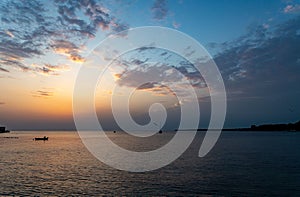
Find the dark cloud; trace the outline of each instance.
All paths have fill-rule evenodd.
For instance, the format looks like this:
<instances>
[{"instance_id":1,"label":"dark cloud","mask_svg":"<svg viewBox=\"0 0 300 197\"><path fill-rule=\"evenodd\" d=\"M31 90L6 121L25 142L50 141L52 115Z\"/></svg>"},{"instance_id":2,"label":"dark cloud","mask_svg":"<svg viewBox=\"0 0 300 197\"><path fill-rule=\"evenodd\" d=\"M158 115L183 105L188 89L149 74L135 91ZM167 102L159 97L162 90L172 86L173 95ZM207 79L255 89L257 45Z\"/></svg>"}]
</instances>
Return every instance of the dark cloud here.
<instances>
[{"instance_id":1,"label":"dark cloud","mask_svg":"<svg viewBox=\"0 0 300 197\"><path fill-rule=\"evenodd\" d=\"M59 13L58 20L61 24L63 26L71 31L76 32L85 36L93 37L99 28L106 30L110 29L114 32L119 32L128 29L128 25L121 22L114 17L109 14L108 9L98 2L93 0L75 1L62 1L56 0L55 2L57 6L58 12ZM79 19L78 12L84 14L87 18L87 20Z\"/></svg>"},{"instance_id":2,"label":"dark cloud","mask_svg":"<svg viewBox=\"0 0 300 197\"><path fill-rule=\"evenodd\" d=\"M150 44L151 45L149 46L144 46L137 49L136 48L137 52L141 52L140 53L142 52L152 50L157 48L153 46L151 46L152 45L156 44L154 43Z\"/></svg>"},{"instance_id":3,"label":"dark cloud","mask_svg":"<svg viewBox=\"0 0 300 197\"><path fill-rule=\"evenodd\" d=\"M55 40L53 45L52 43L51 47L55 50L53 51L62 52L68 53L77 52L79 48L73 43L69 41L65 40Z\"/></svg>"},{"instance_id":4,"label":"dark cloud","mask_svg":"<svg viewBox=\"0 0 300 197\"><path fill-rule=\"evenodd\" d=\"M298 84L300 84L300 33L300 18L299 16L276 26L276 27L271 30L265 29L261 26L251 27L247 34L229 43L226 43L226 49L223 50L214 58L221 71L227 87L228 96L229 95L236 98L249 98L254 96L257 98L269 98L290 93L293 88L298 88Z\"/></svg>"},{"instance_id":5,"label":"dark cloud","mask_svg":"<svg viewBox=\"0 0 300 197\"><path fill-rule=\"evenodd\" d=\"M167 52L163 52L162 54L161 52L161 56L164 56L168 54Z\"/></svg>"},{"instance_id":6,"label":"dark cloud","mask_svg":"<svg viewBox=\"0 0 300 197\"><path fill-rule=\"evenodd\" d=\"M201 74L198 70L195 69L194 65L187 61L181 61L179 64L180 66L175 67L178 71L186 77L194 87L202 88L207 87L203 78Z\"/></svg>"},{"instance_id":7,"label":"dark cloud","mask_svg":"<svg viewBox=\"0 0 300 197\"><path fill-rule=\"evenodd\" d=\"M43 53L33 46L31 42L21 42L23 43L16 42L12 40L1 40L0 43L0 53L7 56L7 57L16 58L27 58L32 57L35 55L42 55Z\"/></svg>"},{"instance_id":8,"label":"dark cloud","mask_svg":"<svg viewBox=\"0 0 300 197\"><path fill-rule=\"evenodd\" d=\"M3 68L0 67L0 71L7 72L9 72L7 69Z\"/></svg>"},{"instance_id":9,"label":"dark cloud","mask_svg":"<svg viewBox=\"0 0 300 197\"><path fill-rule=\"evenodd\" d=\"M130 63L133 64L137 65L141 65L145 63L150 59L148 58L144 60L137 59L133 58L135 59L132 59Z\"/></svg>"},{"instance_id":10,"label":"dark cloud","mask_svg":"<svg viewBox=\"0 0 300 197\"><path fill-rule=\"evenodd\" d=\"M108 29L110 21L109 16L100 5L97 5L95 1L90 0L82 1L61 1L57 0L56 2L57 10L59 15L58 20L63 27L68 28L70 31L75 32L82 33L83 35L87 35L93 38L99 26L103 29ZM88 20L79 19L76 12L81 11L90 19Z\"/></svg>"},{"instance_id":11,"label":"dark cloud","mask_svg":"<svg viewBox=\"0 0 300 197\"><path fill-rule=\"evenodd\" d=\"M129 29L129 25L126 23L118 22L114 23L116 22L112 22L111 29L112 29L112 33L119 33L119 35L124 36L128 35L127 34L127 30Z\"/></svg>"},{"instance_id":12,"label":"dark cloud","mask_svg":"<svg viewBox=\"0 0 300 197\"><path fill-rule=\"evenodd\" d=\"M155 0L153 5L151 9L153 14L153 18L157 20L161 20L165 19L168 13L167 2L166 0Z\"/></svg>"},{"instance_id":13,"label":"dark cloud","mask_svg":"<svg viewBox=\"0 0 300 197\"><path fill-rule=\"evenodd\" d=\"M154 88L157 83L155 82L148 82L144 84L143 84L136 89L140 89L138 90L146 89L150 89Z\"/></svg>"},{"instance_id":14,"label":"dark cloud","mask_svg":"<svg viewBox=\"0 0 300 197\"><path fill-rule=\"evenodd\" d=\"M11 0L13 1L3 2L1 5L0 9L2 13L5 13L6 15L3 14L1 17L2 22L9 23L15 23L20 24L25 26L27 25L31 25L33 22L42 23L45 21L43 14L46 10L41 2L37 1L25 1L27 2L21 1L15 1ZM11 17L12 15L8 12L12 12L15 17Z\"/></svg>"}]
</instances>

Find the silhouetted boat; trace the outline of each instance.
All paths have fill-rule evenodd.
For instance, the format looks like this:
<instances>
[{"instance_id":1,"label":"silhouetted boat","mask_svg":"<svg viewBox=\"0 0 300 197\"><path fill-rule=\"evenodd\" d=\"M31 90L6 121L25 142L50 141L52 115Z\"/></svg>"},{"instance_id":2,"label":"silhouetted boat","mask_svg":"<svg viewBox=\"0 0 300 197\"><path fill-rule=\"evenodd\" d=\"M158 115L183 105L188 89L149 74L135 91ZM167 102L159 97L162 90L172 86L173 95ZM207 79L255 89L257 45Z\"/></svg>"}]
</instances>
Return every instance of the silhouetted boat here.
<instances>
[{"instance_id":1,"label":"silhouetted boat","mask_svg":"<svg viewBox=\"0 0 300 197\"><path fill-rule=\"evenodd\" d=\"M163 133L162 132L162 130L159 130L159 134Z\"/></svg>"},{"instance_id":2,"label":"silhouetted boat","mask_svg":"<svg viewBox=\"0 0 300 197\"><path fill-rule=\"evenodd\" d=\"M5 129L5 127L0 127L0 133L9 133L10 131Z\"/></svg>"},{"instance_id":3,"label":"silhouetted boat","mask_svg":"<svg viewBox=\"0 0 300 197\"><path fill-rule=\"evenodd\" d=\"M48 141L48 137L44 136L43 138L39 138L39 137L34 138L35 141L42 141L40 140L44 141Z\"/></svg>"}]
</instances>

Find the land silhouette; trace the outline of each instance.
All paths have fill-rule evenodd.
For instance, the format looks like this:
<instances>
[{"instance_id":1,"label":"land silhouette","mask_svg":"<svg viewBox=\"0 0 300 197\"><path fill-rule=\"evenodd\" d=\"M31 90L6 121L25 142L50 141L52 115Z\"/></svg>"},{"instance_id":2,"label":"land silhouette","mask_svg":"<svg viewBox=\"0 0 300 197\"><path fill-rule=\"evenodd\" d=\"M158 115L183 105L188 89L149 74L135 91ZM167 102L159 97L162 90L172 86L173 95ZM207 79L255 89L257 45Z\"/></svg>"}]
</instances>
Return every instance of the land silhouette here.
<instances>
[{"instance_id":1,"label":"land silhouette","mask_svg":"<svg viewBox=\"0 0 300 197\"><path fill-rule=\"evenodd\" d=\"M280 124L269 124L255 125L251 125L251 127L245 128L223 128L222 131L300 131L300 121L294 123ZM197 131L205 131L208 129L197 129ZM214 130L213 128L212 130ZM215 130L217 130L216 128Z\"/></svg>"}]
</instances>

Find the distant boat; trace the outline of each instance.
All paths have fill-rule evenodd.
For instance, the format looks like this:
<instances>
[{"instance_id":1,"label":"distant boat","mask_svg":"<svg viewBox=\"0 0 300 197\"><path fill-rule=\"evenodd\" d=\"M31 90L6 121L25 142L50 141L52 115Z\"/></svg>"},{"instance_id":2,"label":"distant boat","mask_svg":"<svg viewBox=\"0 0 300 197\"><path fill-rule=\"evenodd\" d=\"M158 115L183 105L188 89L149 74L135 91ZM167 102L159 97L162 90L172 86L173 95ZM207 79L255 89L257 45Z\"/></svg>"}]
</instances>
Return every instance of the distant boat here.
<instances>
[{"instance_id":1,"label":"distant boat","mask_svg":"<svg viewBox=\"0 0 300 197\"><path fill-rule=\"evenodd\" d=\"M5 127L0 127L0 133L9 133L10 131L5 129Z\"/></svg>"},{"instance_id":2,"label":"distant boat","mask_svg":"<svg viewBox=\"0 0 300 197\"><path fill-rule=\"evenodd\" d=\"M162 130L159 130L159 134L163 133L162 132Z\"/></svg>"},{"instance_id":3,"label":"distant boat","mask_svg":"<svg viewBox=\"0 0 300 197\"><path fill-rule=\"evenodd\" d=\"M34 138L35 141L48 141L48 137L44 136L43 138L39 138L39 137Z\"/></svg>"}]
</instances>

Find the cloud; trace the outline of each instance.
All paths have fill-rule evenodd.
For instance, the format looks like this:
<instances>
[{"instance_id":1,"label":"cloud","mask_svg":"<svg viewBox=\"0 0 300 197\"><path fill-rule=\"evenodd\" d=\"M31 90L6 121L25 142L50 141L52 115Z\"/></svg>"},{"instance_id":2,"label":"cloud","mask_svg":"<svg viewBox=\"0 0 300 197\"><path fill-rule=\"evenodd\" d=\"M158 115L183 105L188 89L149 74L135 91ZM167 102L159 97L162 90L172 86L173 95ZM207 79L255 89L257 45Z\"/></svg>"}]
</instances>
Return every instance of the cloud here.
<instances>
[{"instance_id":1,"label":"cloud","mask_svg":"<svg viewBox=\"0 0 300 197\"><path fill-rule=\"evenodd\" d=\"M114 19L111 23L111 27L112 33L118 33L122 32L123 33L119 35L123 36L126 36L127 34L127 30L129 29L129 25L125 23L119 22L115 22Z\"/></svg>"},{"instance_id":2,"label":"cloud","mask_svg":"<svg viewBox=\"0 0 300 197\"><path fill-rule=\"evenodd\" d=\"M167 2L166 0L155 0L153 5L151 9L153 14L153 18L157 20L161 20L165 19L168 13Z\"/></svg>"},{"instance_id":3,"label":"cloud","mask_svg":"<svg viewBox=\"0 0 300 197\"><path fill-rule=\"evenodd\" d=\"M31 69L30 68L23 64L21 60L23 59L21 58L12 58L8 56L8 57L4 55L3 57L0 57L0 64L1 62L0 66L2 66L0 70L5 72L9 72L9 70L5 68L3 68L3 66L8 67L12 67L23 71L27 71Z\"/></svg>"},{"instance_id":4,"label":"cloud","mask_svg":"<svg viewBox=\"0 0 300 197\"><path fill-rule=\"evenodd\" d=\"M51 46L56 53L65 55L66 56L72 61L74 62L81 63L85 61L85 60L80 54L79 56L80 49L73 43L69 41L63 40L55 40L53 44Z\"/></svg>"},{"instance_id":5,"label":"cloud","mask_svg":"<svg viewBox=\"0 0 300 197\"><path fill-rule=\"evenodd\" d=\"M110 21L108 13L105 12L105 9L95 3L96 2L91 0L81 1L59 1L55 1L57 7L57 11L59 15L58 20L63 27L68 28L73 32L76 32L85 36L94 37L95 34L98 27L100 27L104 30L108 29ZM77 16L77 11L82 11L88 18L90 20L85 20L81 19Z\"/></svg>"},{"instance_id":6,"label":"cloud","mask_svg":"<svg viewBox=\"0 0 300 197\"><path fill-rule=\"evenodd\" d=\"M69 70L69 66L63 65L57 65L45 64L42 66L34 65L35 69L34 69L36 73L47 75L59 75L59 73L64 71Z\"/></svg>"},{"instance_id":7,"label":"cloud","mask_svg":"<svg viewBox=\"0 0 300 197\"><path fill-rule=\"evenodd\" d=\"M111 16L108 9L99 3L93 0L75 1L62 1L56 0L55 2L57 6L58 12L59 13L58 20L61 24L63 26L74 32L76 32L85 36L94 37L96 32L100 28L105 31L110 29L114 32L124 31L122 30L128 29L128 25L121 22L113 16ZM80 19L78 12L86 16L86 20Z\"/></svg>"},{"instance_id":8,"label":"cloud","mask_svg":"<svg viewBox=\"0 0 300 197\"><path fill-rule=\"evenodd\" d=\"M0 65L1 71L8 71L9 69L8 70L9 67L13 67L26 71L30 70L30 68L23 63L24 58L30 58L36 56L44 54L40 51L29 42L24 42L22 43L11 40L3 39L1 39L0 44ZM3 66L6 66L7 68L3 68Z\"/></svg>"},{"instance_id":9,"label":"cloud","mask_svg":"<svg viewBox=\"0 0 300 197\"><path fill-rule=\"evenodd\" d=\"M268 29L264 29L259 26L250 28L248 33L229 43L226 43L226 48L220 51L214 58L221 71L223 78L225 81L228 93L233 92L239 92L239 94L234 94L238 97L243 96L243 97L254 96L267 98L271 96L277 96L280 90L281 94L297 87L300 82L300 66L299 62L300 40L300 34L298 33L300 29L300 18L299 16L284 22L274 27Z\"/></svg>"},{"instance_id":10,"label":"cloud","mask_svg":"<svg viewBox=\"0 0 300 197\"><path fill-rule=\"evenodd\" d=\"M14 34L8 30L7 29L6 34L12 38L14 38Z\"/></svg>"},{"instance_id":11,"label":"cloud","mask_svg":"<svg viewBox=\"0 0 300 197\"><path fill-rule=\"evenodd\" d=\"M45 20L46 16L42 15L47 11L43 7L42 3L35 1L14 1L10 1L2 2L0 6L0 16L2 24L0 28L0 55L1 67L5 66L6 70L15 69L20 69L24 71L32 70L24 64L24 59L44 55L44 44L52 32L50 29L53 24L49 25Z\"/></svg>"},{"instance_id":12,"label":"cloud","mask_svg":"<svg viewBox=\"0 0 300 197\"><path fill-rule=\"evenodd\" d=\"M227 124L233 124L246 125L255 122L261 122L288 121L297 119L300 116L298 111L298 115L290 110L299 108L300 90L299 92L300 76L300 64L299 60L300 56L300 36L299 32L300 28L300 16L297 16L264 30L260 25L251 27L246 34L236 39L231 42L221 43L219 53L215 55L214 59L222 74L226 89L227 95L227 113L230 118Z\"/></svg>"},{"instance_id":13,"label":"cloud","mask_svg":"<svg viewBox=\"0 0 300 197\"><path fill-rule=\"evenodd\" d=\"M70 61L77 62L83 62L84 60L80 53L79 47L86 43L87 40L94 37L98 30L113 32L117 32L125 30L130 27L126 24L121 22L121 20L112 16L107 8L97 1L92 0L76 1L64 1L56 0L48 2L34 1L10 0L12 1L5 1L0 4L0 18L1 22L0 33L0 72L4 72L16 69L36 72L35 68L31 68L31 65L26 65L26 59L38 58L52 52L53 49L60 50L60 53L66 55ZM56 46L58 40L63 40L69 44L68 51L62 52L63 49ZM47 9L49 5L55 9Z\"/></svg>"},{"instance_id":14,"label":"cloud","mask_svg":"<svg viewBox=\"0 0 300 197\"><path fill-rule=\"evenodd\" d=\"M6 103L4 102L0 102L0 105L4 105Z\"/></svg>"},{"instance_id":15,"label":"cloud","mask_svg":"<svg viewBox=\"0 0 300 197\"><path fill-rule=\"evenodd\" d=\"M55 94L51 91L41 90L36 90L38 91L32 92L32 96L34 97L47 98L51 97Z\"/></svg>"},{"instance_id":16,"label":"cloud","mask_svg":"<svg viewBox=\"0 0 300 197\"><path fill-rule=\"evenodd\" d=\"M155 82L149 82L145 83L138 87L137 89L141 90L146 89L150 89L154 88L157 83Z\"/></svg>"},{"instance_id":17,"label":"cloud","mask_svg":"<svg viewBox=\"0 0 300 197\"><path fill-rule=\"evenodd\" d=\"M111 67L114 67L114 77L117 85L134 88L145 91L151 92L156 95L174 95L170 88L176 91L176 95L187 96L186 88L191 85L196 89L202 89L207 87L202 76L196 69L193 64L188 62L180 56L169 51L164 50L151 47L142 47L137 49L121 59L115 62ZM189 84L186 83L187 80Z\"/></svg>"},{"instance_id":18,"label":"cloud","mask_svg":"<svg viewBox=\"0 0 300 197\"><path fill-rule=\"evenodd\" d=\"M85 60L81 55L75 54L70 54L69 59L73 61L74 62L79 63L83 63Z\"/></svg>"},{"instance_id":19,"label":"cloud","mask_svg":"<svg viewBox=\"0 0 300 197\"><path fill-rule=\"evenodd\" d=\"M299 13L300 11L300 5L296 4L294 5L288 5L284 8L283 12L286 13Z\"/></svg>"},{"instance_id":20,"label":"cloud","mask_svg":"<svg viewBox=\"0 0 300 197\"><path fill-rule=\"evenodd\" d=\"M180 28L181 24L176 22L177 21L173 21L172 26L177 29Z\"/></svg>"},{"instance_id":21,"label":"cloud","mask_svg":"<svg viewBox=\"0 0 300 197\"><path fill-rule=\"evenodd\" d=\"M167 92L173 94L172 91L166 91L166 86L169 86L184 94L184 89L187 86L186 81L188 81L193 88L198 89L208 88L203 78L195 66L180 56L170 51L146 46L135 50L120 58L113 63L113 73L116 84L120 86L125 86L138 89L139 90L143 90L157 94L163 92L164 94ZM186 49L186 54L191 53L191 49Z\"/></svg>"},{"instance_id":22,"label":"cloud","mask_svg":"<svg viewBox=\"0 0 300 197\"><path fill-rule=\"evenodd\" d=\"M9 72L7 69L3 68L0 67L0 71L7 72Z\"/></svg>"}]
</instances>

